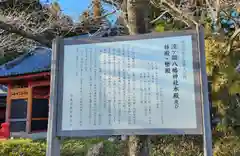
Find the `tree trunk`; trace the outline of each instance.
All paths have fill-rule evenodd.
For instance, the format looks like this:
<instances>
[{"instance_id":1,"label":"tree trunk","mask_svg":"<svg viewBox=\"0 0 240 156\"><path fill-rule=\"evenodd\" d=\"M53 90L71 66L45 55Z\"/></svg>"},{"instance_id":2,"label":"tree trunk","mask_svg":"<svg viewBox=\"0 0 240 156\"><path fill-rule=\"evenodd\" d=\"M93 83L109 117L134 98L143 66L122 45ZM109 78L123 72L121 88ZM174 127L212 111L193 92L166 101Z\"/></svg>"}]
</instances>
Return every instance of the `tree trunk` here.
<instances>
[{"instance_id":1,"label":"tree trunk","mask_svg":"<svg viewBox=\"0 0 240 156\"><path fill-rule=\"evenodd\" d=\"M100 143L93 145L88 151L86 156L101 156L103 154L104 150L104 146L103 142L100 142Z\"/></svg>"},{"instance_id":2,"label":"tree trunk","mask_svg":"<svg viewBox=\"0 0 240 156\"><path fill-rule=\"evenodd\" d=\"M127 12L127 20L129 28L129 31L130 35L133 35L141 33L147 33L149 30L149 18L148 20L149 14L149 9L150 7L149 0L127 0L126 8ZM129 136L128 143L128 147L129 151L128 155L131 156L148 156L149 154L149 140L148 136Z\"/></svg>"},{"instance_id":3,"label":"tree trunk","mask_svg":"<svg viewBox=\"0 0 240 156\"><path fill-rule=\"evenodd\" d=\"M140 34L143 33L147 33L149 30L149 14L150 4L149 0L127 0L127 11L129 30L130 35Z\"/></svg>"},{"instance_id":4,"label":"tree trunk","mask_svg":"<svg viewBox=\"0 0 240 156\"><path fill-rule=\"evenodd\" d=\"M150 143L149 136L143 135L141 136L129 136L128 145L128 149L129 151L128 156L149 156L149 154L150 150L149 152Z\"/></svg>"}]
</instances>

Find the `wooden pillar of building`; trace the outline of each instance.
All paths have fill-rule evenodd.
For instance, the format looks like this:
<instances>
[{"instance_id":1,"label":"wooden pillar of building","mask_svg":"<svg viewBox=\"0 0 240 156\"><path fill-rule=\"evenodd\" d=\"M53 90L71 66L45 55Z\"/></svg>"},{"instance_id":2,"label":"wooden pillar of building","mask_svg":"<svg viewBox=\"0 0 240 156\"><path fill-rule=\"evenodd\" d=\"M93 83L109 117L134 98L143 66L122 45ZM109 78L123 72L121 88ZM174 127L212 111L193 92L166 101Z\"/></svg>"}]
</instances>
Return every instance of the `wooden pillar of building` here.
<instances>
[{"instance_id":1,"label":"wooden pillar of building","mask_svg":"<svg viewBox=\"0 0 240 156\"><path fill-rule=\"evenodd\" d=\"M26 132L29 133L31 132L31 128L32 116L32 98L33 100L32 93L33 95L32 90L32 85L30 84L28 84L28 96L27 103L28 101L27 108L27 115L26 128Z\"/></svg>"},{"instance_id":2,"label":"wooden pillar of building","mask_svg":"<svg viewBox=\"0 0 240 156\"><path fill-rule=\"evenodd\" d=\"M10 122L10 118L11 104L11 93L12 85L10 84L8 84L7 98L6 103L6 122Z\"/></svg>"}]
</instances>

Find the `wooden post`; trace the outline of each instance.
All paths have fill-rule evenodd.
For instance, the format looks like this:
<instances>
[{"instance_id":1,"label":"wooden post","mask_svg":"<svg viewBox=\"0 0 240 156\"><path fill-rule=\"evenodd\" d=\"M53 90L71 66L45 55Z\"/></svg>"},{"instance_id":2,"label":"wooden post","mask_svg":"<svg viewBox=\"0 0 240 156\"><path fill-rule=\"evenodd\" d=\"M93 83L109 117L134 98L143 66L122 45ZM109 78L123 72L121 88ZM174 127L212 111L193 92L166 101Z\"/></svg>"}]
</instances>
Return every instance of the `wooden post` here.
<instances>
[{"instance_id":1,"label":"wooden post","mask_svg":"<svg viewBox=\"0 0 240 156\"><path fill-rule=\"evenodd\" d=\"M205 56L204 34L204 29L202 26L198 26L198 38L199 36L198 45L198 50L200 51L201 71L202 94L203 106L202 112L203 114L203 132L204 150L204 156L213 156L212 143L212 134L211 123L211 119L209 105L208 85L208 81L207 77Z\"/></svg>"},{"instance_id":2,"label":"wooden post","mask_svg":"<svg viewBox=\"0 0 240 156\"><path fill-rule=\"evenodd\" d=\"M11 93L12 85L10 84L8 84L7 96L6 105L6 117L5 121L8 122L10 122L10 118L11 108Z\"/></svg>"},{"instance_id":3,"label":"wooden post","mask_svg":"<svg viewBox=\"0 0 240 156\"><path fill-rule=\"evenodd\" d=\"M27 119L26 128L26 132L29 133L31 132L31 128L32 116L32 87L29 83L28 85L28 97L27 101L28 99L27 104L28 102L27 107Z\"/></svg>"},{"instance_id":4,"label":"wooden post","mask_svg":"<svg viewBox=\"0 0 240 156\"><path fill-rule=\"evenodd\" d=\"M57 87L59 79L59 78L55 76L59 74L56 73L59 72L59 58L57 54L58 51L59 53L60 45L60 38L57 37L57 39L53 40L52 53L51 67L51 71L50 96L50 103L48 121L47 141L47 149L46 156L60 156L60 141L58 137L57 136L57 99L58 101L57 92L58 92Z\"/></svg>"}]
</instances>

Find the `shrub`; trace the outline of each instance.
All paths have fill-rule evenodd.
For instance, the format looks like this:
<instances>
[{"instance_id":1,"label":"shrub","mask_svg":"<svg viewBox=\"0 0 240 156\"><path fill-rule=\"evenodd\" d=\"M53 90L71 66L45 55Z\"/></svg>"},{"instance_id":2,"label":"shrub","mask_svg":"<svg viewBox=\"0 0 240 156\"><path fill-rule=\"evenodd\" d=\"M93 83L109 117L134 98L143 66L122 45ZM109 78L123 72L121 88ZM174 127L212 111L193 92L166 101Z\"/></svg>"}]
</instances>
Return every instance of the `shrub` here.
<instances>
[{"instance_id":1,"label":"shrub","mask_svg":"<svg viewBox=\"0 0 240 156\"><path fill-rule=\"evenodd\" d=\"M202 149L202 136L154 136L152 140L151 149L151 156L203 156ZM89 148L98 143L103 141L104 147L104 151L101 156L123 156L125 151L127 150L126 146L126 142L117 143L113 143L102 139L97 138L95 139L67 139L62 142L61 152L61 156L85 156ZM46 140L38 140L36 141L20 139L18 140L11 140L0 142L0 156L45 156L46 152ZM224 136L226 137L219 138L214 141L214 156L240 156L240 138L235 136Z\"/></svg>"},{"instance_id":2,"label":"shrub","mask_svg":"<svg viewBox=\"0 0 240 156\"><path fill-rule=\"evenodd\" d=\"M121 156L119 148L122 145L118 144L114 144L106 140L100 139L96 138L98 139L67 139L62 142L61 151L61 156L85 156L87 153L88 149L92 147L93 145L102 141L103 141L104 147L104 151L103 156ZM3 156L45 156L46 154L46 141L44 140L39 140L35 141L22 139L14 140L16 139L12 140L4 141L0 142L0 155Z\"/></svg>"},{"instance_id":3,"label":"shrub","mask_svg":"<svg viewBox=\"0 0 240 156\"><path fill-rule=\"evenodd\" d=\"M214 148L214 156L240 156L240 138L235 136L226 136L220 139L221 140L216 141Z\"/></svg>"},{"instance_id":4,"label":"shrub","mask_svg":"<svg viewBox=\"0 0 240 156\"><path fill-rule=\"evenodd\" d=\"M202 149L202 137L200 136L155 136L153 140L152 138L152 144L151 156L203 156Z\"/></svg>"},{"instance_id":5,"label":"shrub","mask_svg":"<svg viewBox=\"0 0 240 156\"><path fill-rule=\"evenodd\" d=\"M0 142L0 155L3 156L43 156L45 155L46 145L45 143L37 142L33 142L30 140L11 140L7 141L4 141Z\"/></svg>"}]
</instances>

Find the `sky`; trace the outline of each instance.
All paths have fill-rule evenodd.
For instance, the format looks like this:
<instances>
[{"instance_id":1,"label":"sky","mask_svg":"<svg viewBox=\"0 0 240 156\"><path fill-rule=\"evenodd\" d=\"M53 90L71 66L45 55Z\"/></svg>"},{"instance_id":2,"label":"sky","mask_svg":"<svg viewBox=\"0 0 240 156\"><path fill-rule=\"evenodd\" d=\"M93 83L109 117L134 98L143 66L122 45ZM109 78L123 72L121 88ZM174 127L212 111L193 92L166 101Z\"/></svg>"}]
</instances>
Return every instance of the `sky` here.
<instances>
[{"instance_id":1,"label":"sky","mask_svg":"<svg viewBox=\"0 0 240 156\"><path fill-rule=\"evenodd\" d=\"M44 3L49 3L55 1L56 1L60 4L62 11L63 9L64 14L68 15L74 19L72 20L78 20L79 15L88 8L88 7L91 3L92 0L39 0ZM104 8L110 12L114 10L115 9L109 6L105 5ZM113 24L116 20L116 16L114 15L109 17L108 16L109 20L113 21Z\"/></svg>"}]
</instances>

